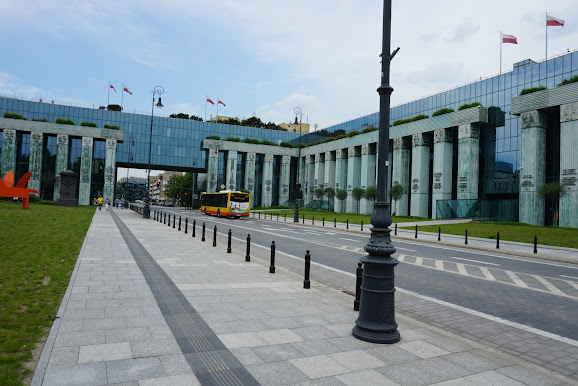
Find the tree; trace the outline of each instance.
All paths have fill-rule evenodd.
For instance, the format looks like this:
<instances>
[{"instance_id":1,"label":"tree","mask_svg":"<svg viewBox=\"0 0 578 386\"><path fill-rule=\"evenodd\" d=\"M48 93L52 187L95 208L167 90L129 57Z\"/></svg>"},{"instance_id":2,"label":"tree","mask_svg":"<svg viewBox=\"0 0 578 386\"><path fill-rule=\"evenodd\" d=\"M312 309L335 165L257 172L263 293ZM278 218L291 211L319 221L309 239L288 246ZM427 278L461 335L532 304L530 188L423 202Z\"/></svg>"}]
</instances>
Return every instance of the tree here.
<instances>
[{"instance_id":1,"label":"tree","mask_svg":"<svg viewBox=\"0 0 578 386\"><path fill-rule=\"evenodd\" d=\"M348 194L346 190L344 189L337 189L335 193L336 198L341 201L341 209L343 213L343 202L347 197Z\"/></svg>"},{"instance_id":2,"label":"tree","mask_svg":"<svg viewBox=\"0 0 578 386\"><path fill-rule=\"evenodd\" d=\"M323 188L316 188L314 191L314 196L315 196L317 200L319 200L324 196L325 192Z\"/></svg>"},{"instance_id":3,"label":"tree","mask_svg":"<svg viewBox=\"0 0 578 386\"><path fill-rule=\"evenodd\" d=\"M377 187L375 186L369 186L365 191L364 198L368 200L375 201L377 197Z\"/></svg>"},{"instance_id":4,"label":"tree","mask_svg":"<svg viewBox=\"0 0 578 386\"><path fill-rule=\"evenodd\" d=\"M327 210L329 210L330 206L330 202L333 198L335 195L335 191L333 188L329 187L326 187L324 191L325 196L328 198L328 203Z\"/></svg>"},{"instance_id":5,"label":"tree","mask_svg":"<svg viewBox=\"0 0 578 386\"><path fill-rule=\"evenodd\" d=\"M165 189L166 196L174 198L185 206L192 206L192 198L194 179L194 173L185 173L185 175L175 175L171 176L169 180Z\"/></svg>"},{"instance_id":6,"label":"tree","mask_svg":"<svg viewBox=\"0 0 578 386\"><path fill-rule=\"evenodd\" d=\"M552 200L554 203L554 215L553 222L556 222L557 225L559 225L559 218L558 213L559 199L563 197L567 193L568 189L566 184L555 181L557 182L546 183L540 186L537 192L541 196L548 199Z\"/></svg>"},{"instance_id":7,"label":"tree","mask_svg":"<svg viewBox=\"0 0 578 386\"><path fill-rule=\"evenodd\" d=\"M404 187L398 183L396 181L391 188L389 192L389 194L390 198L394 200L395 203L394 208L394 215L398 214L397 213L397 202L401 197L404 193Z\"/></svg>"},{"instance_id":8,"label":"tree","mask_svg":"<svg viewBox=\"0 0 578 386\"><path fill-rule=\"evenodd\" d=\"M359 203L360 199L364 196L365 190L359 187L355 187L352 191L352 196L357 202L357 213L359 213Z\"/></svg>"}]
</instances>

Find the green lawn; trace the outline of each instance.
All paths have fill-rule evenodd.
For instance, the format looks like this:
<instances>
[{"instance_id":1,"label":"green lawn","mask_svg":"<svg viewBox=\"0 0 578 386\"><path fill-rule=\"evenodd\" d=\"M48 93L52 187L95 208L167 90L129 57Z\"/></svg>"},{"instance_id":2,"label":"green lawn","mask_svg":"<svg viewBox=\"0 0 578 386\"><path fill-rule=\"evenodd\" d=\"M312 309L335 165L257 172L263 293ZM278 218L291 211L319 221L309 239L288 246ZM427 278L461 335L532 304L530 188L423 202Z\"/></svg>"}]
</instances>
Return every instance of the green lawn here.
<instances>
[{"instance_id":1,"label":"green lawn","mask_svg":"<svg viewBox=\"0 0 578 386\"><path fill-rule=\"evenodd\" d=\"M498 222L491 222L479 223L448 224L441 226L441 232L445 234L461 235L465 235L465 229L468 229L468 236L492 239L496 239L496 233L500 231L500 240L516 241L520 242L533 243L535 234L537 236L539 244L564 247L578 248L578 229L540 226L534 226L525 224ZM438 225L433 226L419 226L418 231L438 232ZM416 229L414 228L405 228L408 229Z\"/></svg>"},{"instance_id":2,"label":"green lawn","mask_svg":"<svg viewBox=\"0 0 578 386\"><path fill-rule=\"evenodd\" d=\"M30 202L28 211L21 209L21 205L5 201L0 201L0 378L0 385L22 385L26 376L30 376L31 370L25 369L24 364L31 359L31 353L42 336L48 333L67 287L82 244L95 211L95 207L83 206L69 208Z\"/></svg>"}]
</instances>

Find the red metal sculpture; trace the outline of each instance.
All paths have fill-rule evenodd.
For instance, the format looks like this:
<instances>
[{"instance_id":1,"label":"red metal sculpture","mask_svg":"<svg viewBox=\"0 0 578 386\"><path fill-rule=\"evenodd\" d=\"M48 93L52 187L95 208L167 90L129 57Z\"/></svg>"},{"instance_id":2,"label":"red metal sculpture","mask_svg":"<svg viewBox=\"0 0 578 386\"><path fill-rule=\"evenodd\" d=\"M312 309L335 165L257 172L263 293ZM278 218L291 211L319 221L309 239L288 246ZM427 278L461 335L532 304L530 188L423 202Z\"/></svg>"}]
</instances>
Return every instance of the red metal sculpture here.
<instances>
[{"instance_id":1,"label":"red metal sculpture","mask_svg":"<svg viewBox=\"0 0 578 386\"><path fill-rule=\"evenodd\" d=\"M5 197L22 198L22 209L28 209L29 199L29 193L39 193L37 190L26 188L27 185L32 173L30 172L25 173L16 184L17 185L13 186L14 180L14 173L10 171L6 173L6 174L3 180L0 177L0 197Z\"/></svg>"}]
</instances>

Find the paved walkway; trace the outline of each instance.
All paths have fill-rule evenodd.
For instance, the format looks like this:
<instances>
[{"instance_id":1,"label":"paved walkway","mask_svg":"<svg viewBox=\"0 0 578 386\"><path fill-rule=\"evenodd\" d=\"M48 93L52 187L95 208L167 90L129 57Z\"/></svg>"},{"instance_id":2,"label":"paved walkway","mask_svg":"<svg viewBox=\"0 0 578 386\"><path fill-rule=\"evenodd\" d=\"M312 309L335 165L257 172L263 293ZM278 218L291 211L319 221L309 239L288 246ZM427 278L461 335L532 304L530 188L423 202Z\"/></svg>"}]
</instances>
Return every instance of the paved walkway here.
<instances>
[{"instance_id":1,"label":"paved walkway","mask_svg":"<svg viewBox=\"0 0 578 386\"><path fill-rule=\"evenodd\" d=\"M407 293L398 293L396 318L402 340L395 345L379 345L357 340L350 335L358 314L352 308L353 298L332 286L319 283L350 280L345 286L352 287L354 278L314 265L311 276L311 289L303 289L300 261L278 259L276 273L270 274L266 252L256 248L250 262L245 262L245 251L235 249L228 255L224 239L219 239L217 247L176 229L142 217L130 210L96 211L66 293L32 381L33 385L91 385L112 384L135 385L343 385L561 385L578 383L578 368L544 366L546 359L527 356L544 346L563 351L566 355L550 362L557 365L566 359L578 364L578 347L508 326ZM523 349L526 359L513 350L509 356L499 344L486 342L490 336L534 346ZM451 322L459 335L470 334L467 339L442 327ZM433 317L438 323L427 320Z\"/></svg>"}]
</instances>

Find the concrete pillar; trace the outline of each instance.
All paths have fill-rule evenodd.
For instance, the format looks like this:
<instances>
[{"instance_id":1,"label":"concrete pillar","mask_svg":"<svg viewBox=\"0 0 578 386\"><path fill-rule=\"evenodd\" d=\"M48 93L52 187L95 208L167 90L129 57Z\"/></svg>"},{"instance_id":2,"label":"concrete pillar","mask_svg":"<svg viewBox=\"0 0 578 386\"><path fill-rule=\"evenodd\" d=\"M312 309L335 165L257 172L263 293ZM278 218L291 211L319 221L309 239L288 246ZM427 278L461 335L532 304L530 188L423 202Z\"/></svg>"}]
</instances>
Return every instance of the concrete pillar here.
<instances>
[{"instance_id":1,"label":"concrete pillar","mask_svg":"<svg viewBox=\"0 0 578 386\"><path fill-rule=\"evenodd\" d=\"M560 227L567 227L578 228L578 190L577 181L578 159L578 104L577 102L560 106L560 182L566 185L567 190L560 200L559 207L559 223Z\"/></svg>"},{"instance_id":2,"label":"concrete pillar","mask_svg":"<svg viewBox=\"0 0 578 386\"><path fill-rule=\"evenodd\" d=\"M313 193L314 189L314 156L305 156L305 174L304 183L302 183L302 187L304 190L304 201L303 205L305 206L312 202L314 197Z\"/></svg>"},{"instance_id":3,"label":"concrete pillar","mask_svg":"<svg viewBox=\"0 0 578 386\"><path fill-rule=\"evenodd\" d=\"M360 187L361 183L361 175L360 171L361 163L360 150L355 147L349 147L348 150L347 175L347 187L348 195L346 201L346 213L357 213L358 207L358 203L352 196L352 192L353 188Z\"/></svg>"},{"instance_id":4,"label":"concrete pillar","mask_svg":"<svg viewBox=\"0 0 578 386\"><path fill-rule=\"evenodd\" d=\"M376 185L376 154L375 147L370 144L363 144L361 147L361 170L360 183L362 189L367 189L368 187ZM369 214L373 213L373 200L368 200L363 197L360 201L360 213L365 214Z\"/></svg>"},{"instance_id":5,"label":"concrete pillar","mask_svg":"<svg viewBox=\"0 0 578 386\"><path fill-rule=\"evenodd\" d=\"M116 177L115 179L116 165L116 157L117 139L106 139L106 157L105 161L104 182L104 198L109 197L112 203L114 200L114 195L115 185Z\"/></svg>"},{"instance_id":6,"label":"concrete pillar","mask_svg":"<svg viewBox=\"0 0 578 386\"><path fill-rule=\"evenodd\" d=\"M413 147L412 152L411 190L411 211L409 215L428 218L429 200L429 185L430 163L430 157L431 137L429 133L422 133L412 135L412 143Z\"/></svg>"},{"instance_id":7,"label":"concrete pillar","mask_svg":"<svg viewBox=\"0 0 578 386\"><path fill-rule=\"evenodd\" d=\"M323 189L324 187L324 174L325 170L324 153L320 153L322 154L315 154L314 180L314 190L319 188Z\"/></svg>"},{"instance_id":8,"label":"concrete pillar","mask_svg":"<svg viewBox=\"0 0 578 386\"><path fill-rule=\"evenodd\" d=\"M245 159L245 170L244 185L244 189L248 190L252 197L254 195L255 183L255 169L256 153L247 153Z\"/></svg>"},{"instance_id":9,"label":"concrete pillar","mask_svg":"<svg viewBox=\"0 0 578 386\"><path fill-rule=\"evenodd\" d=\"M228 190L235 191L236 189L237 164L237 151L233 151L229 150L227 155L226 174L226 185Z\"/></svg>"},{"instance_id":10,"label":"concrete pillar","mask_svg":"<svg viewBox=\"0 0 578 386\"><path fill-rule=\"evenodd\" d=\"M324 187L330 187L335 189L335 179L336 157L335 152L325 152L325 158Z\"/></svg>"},{"instance_id":11,"label":"concrete pillar","mask_svg":"<svg viewBox=\"0 0 578 386\"><path fill-rule=\"evenodd\" d=\"M458 126L458 186L457 199L478 199L479 169L479 127L474 124L467 124Z\"/></svg>"},{"instance_id":12,"label":"concrete pillar","mask_svg":"<svg viewBox=\"0 0 578 386\"><path fill-rule=\"evenodd\" d=\"M342 189L347 190L347 150L341 149L336 151L335 176L335 190ZM345 200L343 203L335 196L334 207L336 212L345 212Z\"/></svg>"},{"instance_id":13,"label":"concrete pillar","mask_svg":"<svg viewBox=\"0 0 578 386\"><path fill-rule=\"evenodd\" d=\"M399 138L394 138L393 145L394 143L393 160L393 173L392 177L393 181L392 185L398 184L404 187L404 192L400 199L396 202L392 202L394 212L399 216L408 216L408 209L409 175L410 151L410 137L401 137ZM397 206L397 212L394 210Z\"/></svg>"},{"instance_id":14,"label":"concrete pillar","mask_svg":"<svg viewBox=\"0 0 578 386\"><path fill-rule=\"evenodd\" d=\"M92 160L93 156L93 137L82 137L81 165L80 169L79 192L79 198L78 205L91 205L91 200L90 194L91 186Z\"/></svg>"},{"instance_id":15,"label":"concrete pillar","mask_svg":"<svg viewBox=\"0 0 578 386\"><path fill-rule=\"evenodd\" d=\"M432 218L437 218L437 200L449 200L452 196L452 171L454 134L452 129L441 129L434 131L434 153L433 168L432 197Z\"/></svg>"},{"instance_id":16,"label":"concrete pillar","mask_svg":"<svg viewBox=\"0 0 578 386\"><path fill-rule=\"evenodd\" d=\"M274 156L271 154L265 154L263 165L262 186L262 190L261 207L270 207L272 203L272 190L273 168L273 162Z\"/></svg>"},{"instance_id":17,"label":"concrete pillar","mask_svg":"<svg viewBox=\"0 0 578 386\"><path fill-rule=\"evenodd\" d=\"M545 164L546 142L546 125L547 121L545 113L537 111L526 112L521 114L521 160L519 204L519 222L535 225L544 225L545 213L545 199L536 192L540 186L545 183Z\"/></svg>"},{"instance_id":18,"label":"concrete pillar","mask_svg":"<svg viewBox=\"0 0 578 386\"><path fill-rule=\"evenodd\" d=\"M55 179L54 194L53 198L56 202L60 197L60 184L61 178L60 173L68 170L69 146L69 136L64 134L57 134L57 150L55 166Z\"/></svg>"},{"instance_id":19,"label":"concrete pillar","mask_svg":"<svg viewBox=\"0 0 578 386\"><path fill-rule=\"evenodd\" d=\"M28 187L40 191L41 189L42 159L43 153L43 134L38 132L31 133L30 153L29 166L29 170L32 174L30 179L28 183ZM34 194L37 196L40 194Z\"/></svg>"},{"instance_id":20,"label":"concrete pillar","mask_svg":"<svg viewBox=\"0 0 578 386\"><path fill-rule=\"evenodd\" d=\"M12 130L4 129L3 132L2 164L2 173L1 178L4 178L7 172L11 171L15 174L16 164L16 131Z\"/></svg>"},{"instance_id":21,"label":"concrete pillar","mask_svg":"<svg viewBox=\"0 0 578 386\"><path fill-rule=\"evenodd\" d=\"M218 149L210 148L208 152L207 167L207 193L217 192L217 184L218 162Z\"/></svg>"},{"instance_id":22,"label":"concrete pillar","mask_svg":"<svg viewBox=\"0 0 578 386\"><path fill-rule=\"evenodd\" d=\"M281 159L280 175L279 180L279 205L290 205L286 202L289 200L290 182L290 178L291 156L282 156Z\"/></svg>"}]
</instances>

